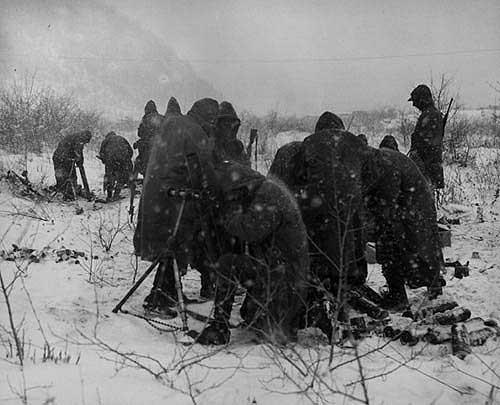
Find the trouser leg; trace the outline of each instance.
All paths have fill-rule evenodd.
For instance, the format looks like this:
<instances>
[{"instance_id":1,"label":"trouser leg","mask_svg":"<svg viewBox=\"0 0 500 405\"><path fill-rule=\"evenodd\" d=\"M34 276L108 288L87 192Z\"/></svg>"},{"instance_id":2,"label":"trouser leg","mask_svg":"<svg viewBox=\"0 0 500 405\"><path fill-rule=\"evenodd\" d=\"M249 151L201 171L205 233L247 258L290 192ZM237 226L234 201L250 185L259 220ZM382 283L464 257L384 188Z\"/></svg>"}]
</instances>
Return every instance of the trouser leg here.
<instances>
[{"instance_id":1,"label":"trouser leg","mask_svg":"<svg viewBox=\"0 0 500 405\"><path fill-rule=\"evenodd\" d=\"M175 285L175 280L172 259L169 258L161 261L156 271L152 289L149 294L145 299L144 305L152 309L170 307L176 306L177 300L177 293Z\"/></svg>"},{"instance_id":2,"label":"trouser leg","mask_svg":"<svg viewBox=\"0 0 500 405\"><path fill-rule=\"evenodd\" d=\"M398 309L408 305L408 299L405 287L405 277L403 273L405 268L405 261L403 260L404 250L404 246L399 246L396 241L396 237L390 229L385 229L378 240L376 249L377 253L377 261L382 265L382 272L387 282L389 292L383 299L381 306L388 309Z\"/></svg>"},{"instance_id":3,"label":"trouser leg","mask_svg":"<svg viewBox=\"0 0 500 405\"><path fill-rule=\"evenodd\" d=\"M217 265L216 280L214 317L216 322L224 325L228 325L234 301L234 297L238 284L239 269L238 268L238 259L237 255L227 254L219 258Z\"/></svg>"},{"instance_id":4,"label":"trouser leg","mask_svg":"<svg viewBox=\"0 0 500 405\"><path fill-rule=\"evenodd\" d=\"M401 271L403 263L400 261L393 261L382 264L382 272L387 282L388 290L388 294L384 296L381 305L383 308L396 310L404 308L409 304L405 286L405 280Z\"/></svg>"}]
</instances>

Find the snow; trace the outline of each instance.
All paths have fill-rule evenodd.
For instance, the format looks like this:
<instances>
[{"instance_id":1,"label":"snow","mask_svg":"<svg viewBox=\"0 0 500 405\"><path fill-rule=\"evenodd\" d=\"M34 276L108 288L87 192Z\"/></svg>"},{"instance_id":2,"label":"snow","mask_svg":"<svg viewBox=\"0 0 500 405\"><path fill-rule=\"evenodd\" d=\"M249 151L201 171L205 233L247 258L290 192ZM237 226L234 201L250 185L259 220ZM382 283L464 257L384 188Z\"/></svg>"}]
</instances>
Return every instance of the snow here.
<instances>
[{"instance_id":1,"label":"snow","mask_svg":"<svg viewBox=\"0 0 500 405\"><path fill-rule=\"evenodd\" d=\"M301 332L299 342L279 353L269 345L257 342L252 334L240 329L232 329L231 345L225 348L186 346L180 342L190 340L181 333L160 332L141 319L125 314L113 314L111 310L132 285L135 263L132 244L133 227L127 223L128 198L106 205L82 200L66 203L57 198L53 202L38 201L14 194L7 181L0 181L0 250L10 251L12 243L46 252L46 257L35 263L0 261L1 276L9 283L16 271L22 270L10 293L13 317L24 340L25 363L22 369L9 354L12 341L4 297L0 299L0 403L21 403L16 393L25 385L29 404L190 404L275 404L336 403L353 401L335 391L363 398L363 387L355 381L361 379L356 361L341 363L355 359L355 349L334 347L332 367L339 367L329 372L330 347L321 333L312 329ZM491 338L463 361L451 355L450 345L418 345L410 347L375 336L361 340L358 346L370 401L375 404L486 404L493 386L500 386L500 354L498 338ZM483 223L477 214L477 207L467 202L446 205L442 213L461 220L461 225L452 225L452 246L444 250L446 259L470 262L471 276L458 280L449 272L446 276L445 298L453 299L470 309L475 316L500 320L500 223L497 219L499 207L491 201L481 201L485 211ZM36 185L48 185L54 182L50 156L28 156L29 179ZM91 188L101 197L102 165L90 151L86 156L86 169ZM138 311L152 284L151 275L124 307L131 311ZM22 171L25 156L0 153L0 170L14 169ZM199 279L196 271L190 270L183 279L188 297L198 297ZM64 248L85 252L86 257L56 263L56 250ZM99 242L99 227L104 237L109 236L109 229L120 229L108 253ZM383 283L379 265L370 265L369 284L377 289ZM45 338L57 355L70 360L43 360L43 346ZM191 309L207 314L211 312L211 303L189 305ZM424 289L410 291L411 302L417 304L423 300ZM190 318L189 327L200 331L203 324ZM139 262L138 275L142 274L150 263ZM500 400L499 390L494 390L490 404ZM232 323L239 323L238 311L234 308ZM290 134L279 141L284 143L296 138ZM168 322L181 327L179 318ZM76 215L77 208L83 208L83 214ZM150 372L162 373L156 379ZM318 378L311 384L314 375Z\"/></svg>"}]
</instances>

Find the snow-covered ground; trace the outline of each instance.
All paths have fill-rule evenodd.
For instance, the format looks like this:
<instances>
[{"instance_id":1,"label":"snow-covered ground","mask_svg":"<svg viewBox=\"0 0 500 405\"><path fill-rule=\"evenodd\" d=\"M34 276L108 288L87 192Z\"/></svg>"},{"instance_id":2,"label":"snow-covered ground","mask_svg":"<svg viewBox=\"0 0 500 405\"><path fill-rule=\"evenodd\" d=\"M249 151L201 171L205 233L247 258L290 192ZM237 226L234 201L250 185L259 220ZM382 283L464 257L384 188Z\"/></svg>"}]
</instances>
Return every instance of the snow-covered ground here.
<instances>
[{"instance_id":1,"label":"snow-covered ground","mask_svg":"<svg viewBox=\"0 0 500 405\"><path fill-rule=\"evenodd\" d=\"M83 201L65 203L57 199L49 203L15 195L7 182L0 183L0 249L9 252L14 244L46 253L38 263L0 260L1 275L7 285L16 273L19 277L9 288L13 317L24 348L24 367L17 363L4 296L0 296L0 403L23 403L20 397L26 393L29 404L268 404L349 403L366 397L360 380L365 379L367 396L372 404L491 404L500 402L500 350L498 338L490 338L484 346L473 348L473 354L462 360L452 356L449 344L433 346L422 343L410 347L375 336L362 340L357 347L363 372L361 377L353 348L334 348L332 355L324 337L311 329L301 333L299 342L279 352L270 346L255 342L251 333L233 328L231 344L223 349L181 344L189 340L181 333L161 332L141 319L125 314L113 314L111 310L130 287L136 270L132 244L133 227L127 223L128 199L105 205ZM448 205L443 212L449 217L461 219L461 225L452 225L452 248L445 248L445 258L470 262L470 276L459 280L450 272L446 277L445 298L452 298L472 311L473 316L500 320L500 204L482 201L483 214L478 215L478 206ZM34 184L53 184L53 173L50 157L28 156L28 176ZM86 157L87 175L92 189L102 197L103 165L89 152ZM137 312L153 281L150 276L124 307ZM25 157L0 154L0 168L3 173L10 168L22 172ZM198 296L199 280L196 271L189 271L184 280L187 296ZM57 251L64 248L82 252L86 255L57 262ZM382 284L379 265L371 265L369 283L376 288ZM190 309L209 314L211 304L190 304ZM411 299L414 304L422 302L424 290L411 291ZM199 330L203 327L201 322L189 319L189 327ZM108 253L102 246L116 233ZM137 273L142 274L149 264L139 262ZM53 350L53 355L44 354L44 343ZM235 309L233 323L239 320ZM177 318L170 323L181 326Z\"/></svg>"}]
</instances>

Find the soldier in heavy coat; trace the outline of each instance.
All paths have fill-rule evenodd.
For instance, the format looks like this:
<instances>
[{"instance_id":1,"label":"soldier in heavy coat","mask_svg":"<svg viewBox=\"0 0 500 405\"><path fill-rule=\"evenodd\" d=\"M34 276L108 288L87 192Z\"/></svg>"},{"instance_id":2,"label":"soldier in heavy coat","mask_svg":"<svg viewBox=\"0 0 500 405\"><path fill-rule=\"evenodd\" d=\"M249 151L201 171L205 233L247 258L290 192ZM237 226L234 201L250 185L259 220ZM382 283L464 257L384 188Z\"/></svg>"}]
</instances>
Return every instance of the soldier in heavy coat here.
<instances>
[{"instance_id":1,"label":"soldier in heavy coat","mask_svg":"<svg viewBox=\"0 0 500 405\"><path fill-rule=\"evenodd\" d=\"M83 148L90 140L92 136L91 132L87 130L65 136L59 143L53 155L53 162L56 181L56 186L59 191L62 191L65 199L72 200L76 198L77 186L77 180L76 167L82 167L84 163Z\"/></svg>"},{"instance_id":2,"label":"soldier in heavy coat","mask_svg":"<svg viewBox=\"0 0 500 405\"><path fill-rule=\"evenodd\" d=\"M105 172L104 176L103 187L107 195L107 200L110 201L118 199L123 186L128 183L132 174L133 166L132 160L133 150L128 141L123 137L116 134L115 132L111 131L106 136L101 145L98 157L105 165Z\"/></svg>"},{"instance_id":3,"label":"soldier in heavy coat","mask_svg":"<svg viewBox=\"0 0 500 405\"><path fill-rule=\"evenodd\" d=\"M245 322L263 338L279 344L295 338L306 303L309 264L307 235L296 201L281 182L263 176L247 166L225 161L217 170L221 199L220 213L224 231L238 240L247 243L247 254L225 254L219 258L216 275L215 320L208 325L199 337L198 342L205 344L223 344L229 341L230 334L228 325L236 288L240 284L247 289L245 301L240 311Z\"/></svg>"},{"instance_id":4,"label":"soldier in heavy coat","mask_svg":"<svg viewBox=\"0 0 500 405\"><path fill-rule=\"evenodd\" d=\"M363 232L363 204L361 182L361 172L362 162L358 153L367 146L356 136L341 129L326 129L314 133L303 140L301 154L303 160L300 164L303 175L303 185L298 195L299 204L311 241L311 271L322 280L329 279L332 292L336 293L340 286L345 292L353 286L361 286L366 282L367 266L364 255L365 238Z\"/></svg>"},{"instance_id":5,"label":"soldier in heavy coat","mask_svg":"<svg viewBox=\"0 0 500 405\"><path fill-rule=\"evenodd\" d=\"M149 100L146 104L144 110L144 115L138 129L138 134L139 140L133 144L134 149L138 149L138 155L135 162L136 167L135 171L142 174L144 176L145 175L150 153L151 145L154 136L158 133L164 117L158 113L156 105L153 100Z\"/></svg>"},{"instance_id":6,"label":"soldier in heavy coat","mask_svg":"<svg viewBox=\"0 0 500 405\"><path fill-rule=\"evenodd\" d=\"M350 177L348 171L359 171L360 161L353 155L361 148L362 140L344 131L344 125L341 118L327 110L319 118L315 127L316 132L300 142L293 142L285 145L279 149L269 171L269 175L279 177L296 194L305 224L311 239L311 272L322 280L330 279L332 288L338 286L341 276L350 283L363 284L366 276L366 264L364 260L363 238L361 232L361 219L362 203L360 181L360 176ZM342 167L335 166L342 158Z\"/></svg>"},{"instance_id":7,"label":"soldier in heavy coat","mask_svg":"<svg viewBox=\"0 0 500 405\"><path fill-rule=\"evenodd\" d=\"M443 263L442 253L439 242L436 213L431 189L428 182L412 160L403 154L386 148L379 149L367 148L363 154L362 184L367 208L375 219L376 227L376 244L377 260L382 266L382 270L387 282L389 290L382 304L388 309L402 309L408 305L405 283L411 288L427 286L432 299L442 292L440 273Z\"/></svg>"},{"instance_id":8,"label":"soldier in heavy coat","mask_svg":"<svg viewBox=\"0 0 500 405\"><path fill-rule=\"evenodd\" d=\"M250 166L250 158L246 153L244 145L237 137L238 130L240 126L241 122L236 113L231 103L223 101L220 105L215 131L215 149L218 159L221 161L229 160Z\"/></svg>"},{"instance_id":9,"label":"soldier in heavy coat","mask_svg":"<svg viewBox=\"0 0 500 405\"><path fill-rule=\"evenodd\" d=\"M442 160L443 137L444 133L443 122L443 118L441 112L435 107L431 92L428 86L421 84L412 91L408 101L412 101L413 105L422 112L419 117L414 130L411 136L411 143L409 155L436 190L444 187Z\"/></svg>"},{"instance_id":10,"label":"soldier in heavy coat","mask_svg":"<svg viewBox=\"0 0 500 405\"><path fill-rule=\"evenodd\" d=\"M185 116L173 115L165 120L155 140L147 170L139 208L138 223L134 237L135 252L144 260L153 261L160 256L161 260L155 279L152 291L145 300L145 305L150 309L162 309L169 315L176 315L167 307L175 304L176 299L172 261L174 255L182 271L186 271L188 263L195 262L195 252L209 258L213 255L208 249L210 236L206 222L210 219L206 209L202 210L198 201L188 200L185 205L176 237L172 240L173 233L181 205L181 199L173 195L180 190L204 192L214 185L213 158L213 131L218 111L218 101L206 98L194 103L190 111ZM202 278L202 291L211 285L210 276L205 267L197 266Z\"/></svg>"}]
</instances>

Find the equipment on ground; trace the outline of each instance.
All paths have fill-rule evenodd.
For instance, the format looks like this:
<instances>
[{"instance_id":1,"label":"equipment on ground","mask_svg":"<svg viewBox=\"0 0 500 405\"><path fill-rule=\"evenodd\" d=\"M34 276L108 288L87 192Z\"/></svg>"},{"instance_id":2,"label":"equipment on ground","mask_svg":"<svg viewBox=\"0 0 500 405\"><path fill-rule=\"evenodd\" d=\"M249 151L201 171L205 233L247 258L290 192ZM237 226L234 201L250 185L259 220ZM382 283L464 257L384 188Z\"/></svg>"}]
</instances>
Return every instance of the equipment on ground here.
<instances>
[{"instance_id":1,"label":"equipment on ground","mask_svg":"<svg viewBox=\"0 0 500 405\"><path fill-rule=\"evenodd\" d=\"M465 325L458 325L454 324L451 328L452 353L456 356L462 360L473 351L471 351L469 336L467 329Z\"/></svg>"}]
</instances>

